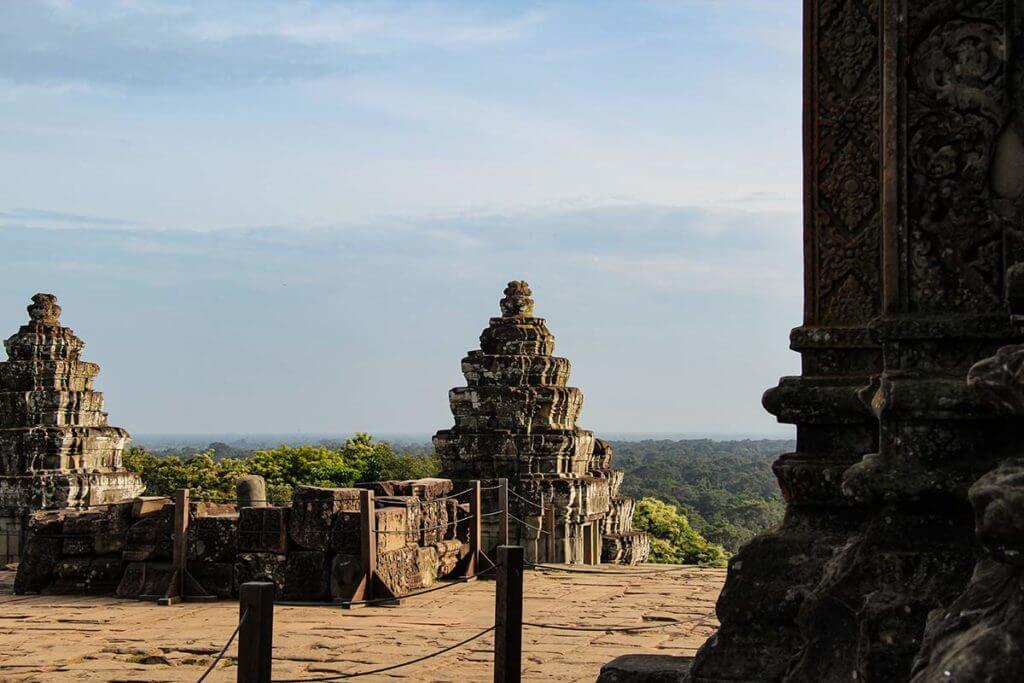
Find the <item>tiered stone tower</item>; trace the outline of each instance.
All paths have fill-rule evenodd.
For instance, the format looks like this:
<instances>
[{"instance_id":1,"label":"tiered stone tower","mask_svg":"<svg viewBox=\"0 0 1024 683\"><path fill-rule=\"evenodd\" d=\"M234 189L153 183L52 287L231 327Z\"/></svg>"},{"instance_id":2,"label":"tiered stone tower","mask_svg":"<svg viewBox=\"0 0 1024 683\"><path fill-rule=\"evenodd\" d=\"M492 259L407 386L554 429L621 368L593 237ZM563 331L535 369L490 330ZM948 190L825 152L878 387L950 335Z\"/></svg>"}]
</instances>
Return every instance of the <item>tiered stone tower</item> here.
<instances>
[{"instance_id":1,"label":"tiered stone tower","mask_svg":"<svg viewBox=\"0 0 1024 683\"><path fill-rule=\"evenodd\" d=\"M129 434L121 428L108 426L101 393L92 390L93 380L100 370L96 364L79 360L84 344L71 330L59 324L61 310L52 294L35 294L28 309L30 321L4 343L10 361L0 364L0 556L10 561L18 558L23 520L28 512L43 508L77 508L103 504L138 495L144 488L139 477L122 469L121 453Z\"/></svg>"},{"instance_id":2,"label":"tiered stone tower","mask_svg":"<svg viewBox=\"0 0 1024 683\"><path fill-rule=\"evenodd\" d=\"M455 420L454 428L437 432L433 440L444 470L442 476L457 479L481 479L508 478L511 489L530 501L543 501L555 510L553 557L538 530L542 524L538 509L512 496L511 508L527 525L512 524L511 535L527 548L528 559L552 562L595 563L602 561L634 563L647 559L650 541L645 534L631 530L633 500L617 495L623 472L610 468L611 446L575 424L584 403L581 390L567 385L571 366L568 359L553 356L554 340L543 319L534 316L534 303L527 282L510 282L500 303L501 317L492 318L480 337L481 349L470 351L461 364L468 386L451 389L449 397ZM492 525L496 518L489 518L484 525Z\"/></svg>"}]
</instances>

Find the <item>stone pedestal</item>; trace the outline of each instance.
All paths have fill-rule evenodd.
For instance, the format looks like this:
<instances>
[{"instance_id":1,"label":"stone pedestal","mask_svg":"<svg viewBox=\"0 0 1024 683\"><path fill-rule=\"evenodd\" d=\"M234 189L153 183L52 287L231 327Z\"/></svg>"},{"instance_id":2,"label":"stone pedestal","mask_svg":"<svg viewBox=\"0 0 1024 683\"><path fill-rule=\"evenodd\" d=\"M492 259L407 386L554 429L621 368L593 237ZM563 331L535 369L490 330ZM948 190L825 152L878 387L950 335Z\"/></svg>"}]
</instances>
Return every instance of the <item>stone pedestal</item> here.
<instances>
[{"instance_id":1,"label":"stone pedestal","mask_svg":"<svg viewBox=\"0 0 1024 683\"><path fill-rule=\"evenodd\" d=\"M79 508L110 503L140 494L143 486L138 476L122 469L121 452L129 436L124 429L108 426L102 395L91 388L99 366L79 359L84 343L58 321L61 310L52 294L35 294L28 309L30 321L4 343L10 360L0 364L0 527L9 560L17 560L26 515L35 510L49 508Z\"/></svg>"},{"instance_id":2,"label":"stone pedestal","mask_svg":"<svg viewBox=\"0 0 1024 683\"><path fill-rule=\"evenodd\" d=\"M575 424L583 405L582 391L568 385L570 366L568 359L553 356L554 338L543 319L534 316L532 294L526 282L510 282L500 303L502 316L493 318L480 337L481 349L469 352L461 364L468 386L451 389L449 402L456 421L452 429L439 431L433 439L445 476L458 480L482 479L494 484L497 478L508 478L511 490L527 500L553 507L555 513L553 554L539 531L543 524L539 508L513 495L510 500L511 513L526 523L510 525L513 542L524 544L529 561L600 563L603 546L619 549L611 561L644 562L650 549L646 535L631 530L633 500L618 496L623 472L611 468L611 446ZM497 538L497 516L484 520L485 546L488 537ZM494 495L485 509L496 509Z\"/></svg>"}]
</instances>

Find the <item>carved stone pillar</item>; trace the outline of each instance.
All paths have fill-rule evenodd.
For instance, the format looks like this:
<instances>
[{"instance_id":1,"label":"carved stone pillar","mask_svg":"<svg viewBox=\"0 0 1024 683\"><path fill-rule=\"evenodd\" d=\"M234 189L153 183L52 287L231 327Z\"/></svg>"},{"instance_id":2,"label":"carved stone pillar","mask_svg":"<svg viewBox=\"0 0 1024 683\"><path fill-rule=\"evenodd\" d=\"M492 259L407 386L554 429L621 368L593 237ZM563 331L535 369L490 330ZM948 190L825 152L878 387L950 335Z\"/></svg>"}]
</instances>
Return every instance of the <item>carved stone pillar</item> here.
<instances>
[{"instance_id":1,"label":"carved stone pillar","mask_svg":"<svg viewBox=\"0 0 1024 683\"><path fill-rule=\"evenodd\" d=\"M754 540L734 557L718 608L722 626L699 653L690 673L694 680L907 680L930 611L949 605L965 586L974 564L974 526L966 490L1007 451L1007 426L964 381L969 367L1001 346L1024 339L1007 303L1019 296L1015 265L1022 260L1020 199L1024 196L1024 126L1018 105L1021 1L1017 0L806 0L805 5L805 321L792 335L792 347L803 356L802 376L784 379L764 396L766 409L797 428L797 452L782 456L774 467L787 502L787 517L779 529Z\"/></svg>"}]
</instances>

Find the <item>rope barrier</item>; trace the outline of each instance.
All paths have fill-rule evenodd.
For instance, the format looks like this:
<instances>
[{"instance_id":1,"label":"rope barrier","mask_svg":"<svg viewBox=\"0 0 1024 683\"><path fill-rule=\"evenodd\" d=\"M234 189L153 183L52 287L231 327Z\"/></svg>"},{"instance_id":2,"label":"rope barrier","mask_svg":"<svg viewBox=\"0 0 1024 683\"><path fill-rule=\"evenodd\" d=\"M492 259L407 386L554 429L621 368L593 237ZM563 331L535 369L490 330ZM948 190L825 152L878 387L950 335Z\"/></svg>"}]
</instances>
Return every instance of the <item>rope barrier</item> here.
<instances>
[{"instance_id":1,"label":"rope barrier","mask_svg":"<svg viewBox=\"0 0 1024 683\"><path fill-rule=\"evenodd\" d=\"M498 489L502 487L499 485L495 485L493 486L485 487L481 487L481 491L497 490Z\"/></svg>"},{"instance_id":2,"label":"rope barrier","mask_svg":"<svg viewBox=\"0 0 1024 683\"><path fill-rule=\"evenodd\" d=\"M480 516L481 518L494 516L497 515L501 514L505 512L504 510L497 510L499 511L494 511L489 513L481 514Z\"/></svg>"},{"instance_id":3,"label":"rope barrier","mask_svg":"<svg viewBox=\"0 0 1024 683\"><path fill-rule=\"evenodd\" d=\"M340 603L342 606L384 604L408 598L415 597L458 586L472 581L475 577L465 577L443 584L418 591L389 598L379 598L367 600L347 601ZM492 567L476 573L476 577L494 570L496 567ZM328 606L338 603L315 603ZM287 603L279 600L276 604L288 605Z\"/></svg>"},{"instance_id":4,"label":"rope barrier","mask_svg":"<svg viewBox=\"0 0 1024 683\"><path fill-rule=\"evenodd\" d=\"M525 562L526 566L538 569L569 573L595 574L602 575L647 575L668 573L687 570L694 567L690 565L685 565L656 570L623 571L619 570L601 570L599 569L591 570L567 567L563 567Z\"/></svg>"},{"instance_id":5,"label":"rope barrier","mask_svg":"<svg viewBox=\"0 0 1024 683\"><path fill-rule=\"evenodd\" d=\"M570 631L593 632L625 632L649 630L669 627L684 623L682 620L674 620L656 624L648 625L626 626L611 626L607 627L595 626L591 627L585 626L547 624L523 621L523 626L527 626L544 629Z\"/></svg>"},{"instance_id":6,"label":"rope barrier","mask_svg":"<svg viewBox=\"0 0 1024 683\"><path fill-rule=\"evenodd\" d=\"M509 493L510 493L521 500L532 505L541 510L543 510L544 506L526 498L518 493L513 489L509 488Z\"/></svg>"},{"instance_id":7,"label":"rope barrier","mask_svg":"<svg viewBox=\"0 0 1024 683\"><path fill-rule=\"evenodd\" d=\"M443 500L456 499L461 496L471 492L475 489L469 488L457 493L448 495L448 496L434 498L429 501L424 502L442 501Z\"/></svg>"},{"instance_id":8,"label":"rope barrier","mask_svg":"<svg viewBox=\"0 0 1024 683\"><path fill-rule=\"evenodd\" d=\"M540 532L544 534L549 534L549 532L540 527L535 526L524 521L518 517L510 513L509 514L510 518L527 527L531 528Z\"/></svg>"},{"instance_id":9,"label":"rope barrier","mask_svg":"<svg viewBox=\"0 0 1024 683\"><path fill-rule=\"evenodd\" d=\"M420 657L396 664L372 670L340 674L332 676L312 678L290 679L275 679L273 683L302 683L318 681L335 681L383 673L406 667L447 653L480 638L493 631L496 627L492 626L454 644Z\"/></svg>"},{"instance_id":10,"label":"rope barrier","mask_svg":"<svg viewBox=\"0 0 1024 683\"><path fill-rule=\"evenodd\" d=\"M242 615L234 630L222 649L217 655L213 661L197 681L197 683L202 683L214 669L224 656L230 646L238 634L242 625L249 614L247 609Z\"/></svg>"}]
</instances>

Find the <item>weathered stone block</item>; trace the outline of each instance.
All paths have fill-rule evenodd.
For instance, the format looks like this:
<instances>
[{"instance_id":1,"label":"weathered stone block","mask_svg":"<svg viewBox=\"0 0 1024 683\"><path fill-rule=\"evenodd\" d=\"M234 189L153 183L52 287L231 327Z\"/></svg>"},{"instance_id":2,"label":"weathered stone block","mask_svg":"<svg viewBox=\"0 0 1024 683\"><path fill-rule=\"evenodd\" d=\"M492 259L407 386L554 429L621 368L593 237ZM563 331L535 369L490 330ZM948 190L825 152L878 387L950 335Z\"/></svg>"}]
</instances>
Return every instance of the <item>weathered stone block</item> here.
<instances>
[{"instance_id":1,"label":"weathered stone block","mask_svg":"<svg viewBox=\"0 0 1024 683\"><path fill-rule=\"evenodd\" d=\"M386 507L375 510L376 522L376 542L378 554L385 553L402 548L411 542L409 530L409 512L407 508L401 507Z\"/></svg>"},{"instance_id":2,"label":"weathered stone block","mask_svg":"<svg viewBox=\"0 0 1024 683\"><path fill-rule=\"evenodd\" d=\"M354 592L363 576L363 568L360 556L351 554L337 554L331 562L330 581L330 597L336 601L348 601L353 599Z\"/></svg>"},{"instance_id":3,"label":"weathered stone block","mask_svg":"<svg viewBox=\"0 0 1024 683\"><path fill-rule=\"evenodd\" d=\"M59 592L100 592L106 590L113 590L121 579L123 565L120 557L64 557L56 564L54 570L54 591Z\"/></svg>"},{"instance_id":4,"label":"weathered stone block","mask_svg":"<svg viewBox=\"0 0 1024 683\"><path fill-rule=\"evenodd\" d=\"M437 547L433 546L426 547L417 547L415 557L415 572L410 581L410 590L416 590L426 588L434 584L438 576L438 565L439 555Z\"/></svg>"},{"instance_id":5,"label":"weathered stone block","mask_svg":"<svg viewBox=\"0 0 1024 683\"><path fill-rule=\"evenodd\" d=\"M457 540L444 540L433 545L437 552L436 567L437 578L448 578L456 569L459 562L468 552L468 546Z\"/></svg>"},{"instance_id":6,"label":"weathered stone block","mask_svg":"<svg viewBox=\"0 0 1024 683\"><path fill-rule=\"evenodd\" d=\"M416 497L408 496L382 496L374 499L378 512L383 509L399 509L404 511L406 532L403 543L407 543L415 545L419 543L423 521L422 501ZM381 538L385 534L378 534L378 550L380 547Z\"/></svg>"},{"instance_id":7,"label":"weathered stone block","mask_svg":"<svg viewBox=\"0 0 1024 683\"><path fill-rule=\"evenodd\" d=\"M189 536L189 559L212 563L233 562L238 551L238 534L239 524L237 515L231 516L199 517L190 521L188 532Z\"/></svg>"},{"instance_id":8,"label":"weathered stone block","mask_svg":"<svg viewBox=\"0 0 1024 683\"><path fill-rule=\"evenodd\" d=\"M18 567L14 585L15 594L38 593L53 582L54 570L61 557L62 540L57 536L47 537L44 532L39 532L44 535L30 536L23 551Z\"/></svg>"},{"instance_id":9,"label":"weathered stone block","mask_svg":"<svg viewBox=\"0 0 1024 683\"><path fill-rule=\"evenodd\" d=\"M235 568L235 592L241 584L252 581L271 581L276 584L278 592L282 591L284 586L287 557L282 554L263 552L247 552L236 555ZM259 510L259 508L246 508L250 510Z\"/></svg>"},{"instance_id":10,"label":"weathered stone block","mask_svg":"<svg viewBox=\"0 0 1024 683\"><path fill-rule=\"evenodd\" d=\"M361 552L361 513L342 511L335 513L332 529L331 550L338 553L357 555Z\"/></svg>"},{"instance_id":11,"label":"weathered stone block","mask_svg":"<svg viewBox=\"0 0 1024 683\"><path fill-rule=\"evenodd\" d=\"M453 483L450 479L434 478L425 478L413 480L393 480L360 484L363 487L371 487L377 496L412 496L424 500L431 500L448 495L453 491Z\"/></svg>"},{"instance_id":12,"label":"weathered stone block","mask_svg":"<svg viewBox=\"0 0 1024 683\"><path fill-rule=\"evenodd\" d=\"M323 488L319 487L297 487L293 494L291 518L289 529L292 540L305 549L322 550L330 548L332 527L335 513L341 511L359 511L360 489Z\"/></svg>"},{"instance_id":13,"label":"weathered stone block","mask_svg":"<svg viewBox=\"0 0 1024 683\"><path fill-rule=\"evenodd\" d=\"M149 596L161 596L165 594L169 584L172 573L171 563L163 562L130 562L125 565L123 574L116 590L116 596L126 598L137 598L144 595Z\"/></svg>"},{"instance_id":14,"label":"weathered stone block","mask_svg":"<svg viewBox=\"0 0 1024 683\"><path fill-rule=\"evenodd\" d=\"M252 507L239 510L238 537L238 548L240 552L265 552L282 554L288 551L288 508L277 507L256 508Z\"/></svg>"},{"instance_id":15,"label":"weathered stone block","mask_svg":"<svg viewBox=\"0 0 1024 683\"><path fill-rule=\"evenodd\" d=\"M218 562L196 561L188 563L188 571L198 582L206 592L219 598L231 598L234 594L234 562Z\"/></svg>"},{"instance_id":16,"label":"weathered stone block","mask_svg":"<svg viewBox=\"0 0 1024 683\"><path fill-rule=\"evenodd\" d=\"M420 527L421 532L417 540L420 545L431 545L443 540L450 531L447 500L433 500L420 503L421 522Z\"/></svg>"},{"instance_id":17,"label":"weathered stone block","mask_svg":"<svg viewBox=\"0 0 1024 683\"><path fill-rule=\"evenodd\" d=\"M99 511L88 511L68 515L64 522L62 555L67 556L87 556L95 554L93 539L97 532L97 525L105 514Z\"/></svg>"},{"instance_id":18,"label":"weathered stone block","mask_svg":"<svg viewBox=\"0 0 1024 683\"><path fill-rule=\"evenodd\" d=\"M377 578L395 595L400 595L410 592L418 583L420 579L420 572L418 564L418 548L407 546L400 549L378 554L377 563Z\"/></svg>"},{"instance_id":19,"label":"weathered stone block","mask_svg":"<svg viewBox=\"0 0 1024 683\"><path fill-rule=\"evenodd\" d=\"M133 562L163 559L168 559L172 558L173 526L171 522L171 515L173 511L173 504L165 507L159 512L133 523L127 532L125 549L122 554L122 560Z\"/></svg>"},{"instance_id":20,"label":"weathered stone block","mask_svg":"<svg viewBox=\"0 0 1024 683\"><path fill-rule=\"evenodd\" d=\"M128 532L133 522L132 512L133 508L133 501L125 501L108 505L104 516L93 524L93 549L96 555L120 553L125 549L126 545Z\"/></svg>"},{"instance_id":21,"label":"weathered stone block","mask_svg":"<svg viewBox=\"0 0 1024 683\"><path fill-rule=\"evenodd\" d=\"M693 658L662 655L639 654L637 655L622 655L602 667L597 683L681 683L687 680L688 674Z\"/></svg>"},{"instance_id":22,"label":"weathered stone block","mask_svg":"<svg viewBox=\"0 0 1024 683\"><path fill-rule=\"evenodd\" d=\"M327 554L321 551L294 551L288 554L285 568L283 598L287 600L308 601L323 601L329 599L331 592L330 578L331 572L331 566Z\"/></svg>"}]
</instances>

